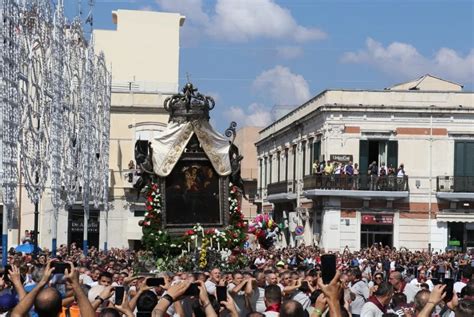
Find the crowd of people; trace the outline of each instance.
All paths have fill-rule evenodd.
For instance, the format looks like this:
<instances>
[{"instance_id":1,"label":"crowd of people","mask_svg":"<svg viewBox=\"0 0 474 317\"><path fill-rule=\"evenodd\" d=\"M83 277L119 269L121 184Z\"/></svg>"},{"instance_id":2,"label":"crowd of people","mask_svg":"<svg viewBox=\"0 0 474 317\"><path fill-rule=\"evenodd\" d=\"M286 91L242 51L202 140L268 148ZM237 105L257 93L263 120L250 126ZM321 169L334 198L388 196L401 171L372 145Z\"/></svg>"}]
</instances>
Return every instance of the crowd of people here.
<instances>
[{"instance_id":1,"label":"crowd of people","mask_svg":"<svg viewBox=\"0 0 474 317\"><path fill-rule=\"evenodd\" d=\"M88 256L84 256L81 250L73 244L69 247L61 246L54 260L47 252L35 256L9 251L8 265L0 275L0 316L81 316L86 317L147 316L282 316L355 316L371 317L392 316L420 317L433 316L474 316L474 282L473 277L474 255L452 251L442 253L402 250L377 245L355 252L347 248L341 252L327 253L335 255L337 271L332 280L323 284L321 259L325 252L315 247L304 247L267 250L248 250L249 265L241 270L223 271L219 268L210 268L206 271L186 272L156 272L139 262L144 253L121 249L113 249L107 252L91 248Z\"/></svg>"},{"instance_id":2,"label":"crowd of people","mask_svg":"<svg viewBox=\"0 0 474 317\"><path fill-rule=\"evenodd\" d=\"M401 190L405 188L407 175L403 163L396 169L390 163L387 167L383 161L379 165L375 160L367 167L367 175L361 175L359 165L350 161L346 163L333 161L314 161L312 168L312 172L316 177L316 182L315 186L326 189L347 189L392 190Z\"/></svg>"}]
</instances>

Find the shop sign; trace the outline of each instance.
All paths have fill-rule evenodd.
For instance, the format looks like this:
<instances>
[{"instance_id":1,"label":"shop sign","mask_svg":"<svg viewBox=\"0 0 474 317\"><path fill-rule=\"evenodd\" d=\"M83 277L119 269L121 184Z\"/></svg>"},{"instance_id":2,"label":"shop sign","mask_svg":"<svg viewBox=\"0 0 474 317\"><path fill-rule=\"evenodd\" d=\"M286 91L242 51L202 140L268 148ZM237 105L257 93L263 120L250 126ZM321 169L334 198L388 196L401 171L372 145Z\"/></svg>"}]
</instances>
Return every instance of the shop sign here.
<instances>
[{"instance_id":1,"label":"shop sign","mask_svg":"<svg viewBox=\"0 0 474 317\"><path fill-rule=\"evenodd\" d=\"M71 224L71 232L83 232L84 230L84 223L83 218L81 222L81 220L72 221ZM92 218L90 218L89 221L88 229L88 233L99 233L99 222L96 220Z\"/></svg>"},{"instance_id":2,"label":"shop sign","mask_svg":"<svg viewBox=\"0 0 474 317\"><path fill-rule=\"evenodd\" d=\"M362 214L362 224L369 224L388 225L392 225L393 223L393 215L385 214Z\"/></svg>"},{"instance_id":3,"label":"shop sign","mask_svg":"<svg viewBox=\"0 0 474 317\"><path fill-rule=\"evenodd\" d=\"M330 161L334 161L344 163L348 163L349 161L353 161L353 155L343 154L333 154L335 155L330 155Z\"/></svg>"}]
</instances>

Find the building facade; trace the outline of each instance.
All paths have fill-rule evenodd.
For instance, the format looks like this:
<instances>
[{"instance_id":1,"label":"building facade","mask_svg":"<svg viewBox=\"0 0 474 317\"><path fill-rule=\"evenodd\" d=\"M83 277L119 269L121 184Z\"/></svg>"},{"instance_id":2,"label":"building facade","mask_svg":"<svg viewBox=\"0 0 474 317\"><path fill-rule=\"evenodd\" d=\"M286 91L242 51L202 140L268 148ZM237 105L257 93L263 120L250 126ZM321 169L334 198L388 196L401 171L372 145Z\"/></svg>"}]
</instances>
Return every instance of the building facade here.
<instances>
[{"instance_id":1,"label":"building facade","mask_svg":"<svg viewBox=\"0 0 474 317\"><path fill-rule=\"evenodd\" d=\"M353 250L379 243L399 248L444 250L448 247L462 249L474 247L474 163L471 158L474 154L474 93L461 91L463 86L427 75L416 80L378 91L358 90L326 90L262 130L256 143L258 172L258 203L264 212L272 213L276 221L287 223L287 228L282 236L282 244L313 243L328 250L341 250L347 246ZM357 176L339 171L352 163L359 166ZM404 171L399 173L399 168L403 163ZM373 170L368 166L375 161ZM385 173L380 171L383 162Z\"/></svg>"},{"instance_id":2,"label":"building facade","mask_svg":"<svg viewBox=\"0 0 474 317\"><path fill-rule=\"evenodd\" d=\"M257 192L257 177L258 173L257 164L257 153L254 144L258 139L261 128L253 126L245 126L237 131L234 143L239 148L239 152L243 157L241 164L241 176L244 183L245 198L242 201L242 212L247 220L254 218L258 214L257 205L254 204Z\"/></svg>"},{"instance_id":3,"label":"building facade","mask_svg":"<svg viewBox=\"0 0 474 317\"><path fill-rule=\"evenodd\" d=\"M137 178L135 170L134 151L135 145L142 146L157 133L166 127L168 120L168 114L163 107L164 99L178 92L179 54L179 42L180 28L186 19L178 14L146 11L118 10L111 13L116 30L93 30L93 42L96 53L104 52L108 68L112 74L110 149L109 167L110 171L109 195L110 209L107 215L103 209L91 210L89 226L89 246L104 248L107 242L108 247L138 247L143 234L137 223L143 218L145 210L143 197L138 197L133 185ZM83 213L83 205L79 202L75 205L59 212L57 245L75 242L82 247ZM40 204L39 243L41 247L51 248L51 225L52 215L51 192L47 189ZM33 207L27 198L23 185L20 192L19 207L21 214L19 228L10 239L14 242L19 240L24 230L32 230L34 221Z\"/></svg>"}]
</instances>

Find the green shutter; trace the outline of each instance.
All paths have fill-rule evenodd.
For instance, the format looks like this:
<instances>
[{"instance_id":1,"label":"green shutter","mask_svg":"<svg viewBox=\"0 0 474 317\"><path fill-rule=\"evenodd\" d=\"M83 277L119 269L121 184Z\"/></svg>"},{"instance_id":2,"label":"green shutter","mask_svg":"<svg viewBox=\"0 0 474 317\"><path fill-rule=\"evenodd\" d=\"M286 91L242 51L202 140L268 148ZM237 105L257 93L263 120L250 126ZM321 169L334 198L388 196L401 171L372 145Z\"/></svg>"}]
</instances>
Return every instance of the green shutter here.
<instances>
[{"instance_id":1,"label":"green shutter","mask_svg":"<svg viewBox=\"0 0 474 317\"><path fill-rule=\"evenodd\" d=\"M474 142L466 142L465 145L464 166L464 176L468 176L470 177L474 176Z\"/></svg>"},{"instance_id":2,"label":"green shutter","mask_svg":"<svg viewBox=\"0 0 474 317\"><path fill-rule=\"evenodd\" d=\"M315 161L319 161L320 159L321 146L321 142L319 141L318 141L314 143L313 148L313 160Z\"/></svg>"},{"instance_id":3,"label":"green shutter","mask_svg":"<svg viewBox=\"0 0 474 317\"><path fill-rule=\"evenodd\" d=\"M465 156L464 154L465 142L460 141L462 142L455 142L455 157L454 172L454 176L464 176L464 172L465 170L464 165L465 159L464 161Z\"/></svg>"},{"instance_id":4,"label":"green shutter","mask_svg":"<svg viewBox=\"0 0 474 317\"><path fill-rule=\"evenodd\" d=\"M387 166L388 168L391 164L395 171L398 167L398 141L388 141L387 146Z\"/></svg>"},{"instance_id":5,"label":"green shutter","mask_svg":"<svg viewBox=\"0 0 474 317\"><path fill-rule=\"evenodd\" d=\"M360 140L359 157L359 170L361 175L367 175L368 169L368 162L369 142L366 140Z\"/></svg>"}]
</instances>

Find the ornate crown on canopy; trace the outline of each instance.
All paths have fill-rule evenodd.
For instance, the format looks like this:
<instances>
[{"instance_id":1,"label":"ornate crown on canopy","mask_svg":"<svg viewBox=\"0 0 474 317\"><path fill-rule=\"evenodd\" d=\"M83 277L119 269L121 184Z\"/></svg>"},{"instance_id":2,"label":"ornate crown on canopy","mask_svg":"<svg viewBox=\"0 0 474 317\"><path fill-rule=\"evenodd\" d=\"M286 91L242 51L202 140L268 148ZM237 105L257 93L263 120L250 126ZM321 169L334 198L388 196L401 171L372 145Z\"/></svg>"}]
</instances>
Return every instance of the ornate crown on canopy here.
<instances>
[{"instance_id":1,"label":"ornate crown on canopy","mask_svg":"<svg viewBox=\"0 0 474 317\"><path fill-rule=\"evenodd\" d=\"M193 84L188 82L182 89L182 93L176 94L166 99L164 103L164 109L170 113L169 121L181 123L198 119L204 119L209 120L209 111L213 109L215 105L213 98L209 96L205 96L198 92L198 88L194 88Z\"/></svg>"}]
</instances>

